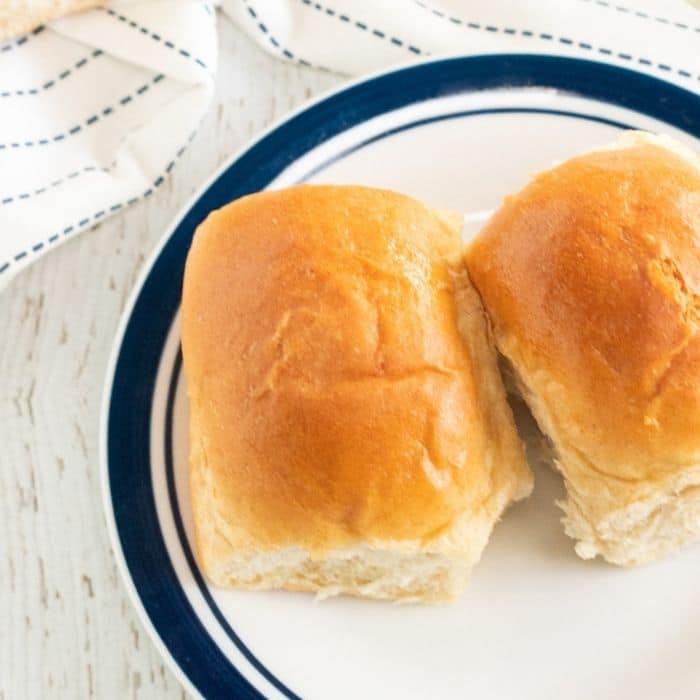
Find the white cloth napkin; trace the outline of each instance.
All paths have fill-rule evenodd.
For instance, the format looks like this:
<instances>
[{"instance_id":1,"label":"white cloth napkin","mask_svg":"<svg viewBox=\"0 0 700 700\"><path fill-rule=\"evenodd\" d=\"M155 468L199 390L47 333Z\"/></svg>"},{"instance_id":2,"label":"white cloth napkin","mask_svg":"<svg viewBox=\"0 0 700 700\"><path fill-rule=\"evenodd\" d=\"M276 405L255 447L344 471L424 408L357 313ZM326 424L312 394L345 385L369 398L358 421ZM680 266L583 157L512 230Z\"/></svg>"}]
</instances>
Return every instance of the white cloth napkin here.
<instances>
[{"instance_id":1,"label":"white cloth napkin","mask_svg":"<svg viewBox=\"0 0 700 700\"><path fill-rule=\"evenodd\" d=\"M186 148L211 100L217 61L216 8L207 0L113 0L104 8L66 18L0 45L0 288L24 266L63 241L152 193L164 182ZM285 60L350 75L443 53L546 52L606 61L654 74L692 91L700 91L700 12L682 0L344 0L220 0L221 9L265 50Z\"/></svg>"}]
</instances>

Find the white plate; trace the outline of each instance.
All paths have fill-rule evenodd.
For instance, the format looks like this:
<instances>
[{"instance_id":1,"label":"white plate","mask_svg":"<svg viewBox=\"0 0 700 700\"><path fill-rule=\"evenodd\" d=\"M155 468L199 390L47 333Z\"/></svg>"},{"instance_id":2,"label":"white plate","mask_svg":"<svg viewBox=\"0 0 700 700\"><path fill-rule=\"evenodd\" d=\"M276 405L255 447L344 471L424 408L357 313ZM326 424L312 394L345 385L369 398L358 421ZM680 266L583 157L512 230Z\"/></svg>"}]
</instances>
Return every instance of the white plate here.
<instances>
[{"instance_id":1,"label":"white plate","mask_svg":"<svg viewBox=\"0 0 700 700\"><path fill-rule=\"evenodd\" d=\"M400 606L343 598L317 603L311 595L277 592L257 593L217 590L206 585L193 557L187 473L187 405L181 367L178 309L184 260L194 229L209 211L245 193L304 181L365 184L395 189L420 198L435 206L476 212L497 206L503 195L523 185L531 173L578 152L614 139L625 127L663 131L700 150L700 97L656 79L608 65L548 56L519 55L460 58L436 61L386 73L338 91L291 116L225 165L181 214L145 270L122 324L109 372L103 417L103 457L106 510L117 556L136 605L158 645L190 690L207 697L434 698L697 699L700 695L700 559L697 547L657 565L631 570L578 560L562 530L554 500L562 494L561 480L546 468L536 468L536 491L528 501L513 508L498 525L465 595L453 606Z\"/></svg>"}]
</instances>

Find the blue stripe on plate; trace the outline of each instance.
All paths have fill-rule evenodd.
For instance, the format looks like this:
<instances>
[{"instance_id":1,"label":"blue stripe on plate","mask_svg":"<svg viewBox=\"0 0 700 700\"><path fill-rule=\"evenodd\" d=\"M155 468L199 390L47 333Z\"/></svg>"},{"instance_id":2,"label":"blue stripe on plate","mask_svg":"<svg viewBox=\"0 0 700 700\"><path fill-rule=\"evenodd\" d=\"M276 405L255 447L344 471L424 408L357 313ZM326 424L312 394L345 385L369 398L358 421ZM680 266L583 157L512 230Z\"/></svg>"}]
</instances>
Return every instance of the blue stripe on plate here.
<instances>
[{"instance_id":1,"label":"blue stripe on plate","mask_svg":"<svg viewBox=\"0 0 700 700\"><path fill-rule=\"evenodd\" d=\"M539 108L518 108L495 108L461 111L437 115L407 123L372 136L339 152L316 166L299 179L297 183L304 183L334 163L361 149L378 141L399 133L436 122L478 116L515 113L534 114L545 114L557 116L562 116L596 122L622 129L631 129L635 127L625 123L605 118L568 111Z\"/></svg>"},{"instance_id":2,"label":"blue stripe on plate","mask_svg":"<svg viewBox=\"0 0 700 700\"><path fill-rule=\"evenodd\" d=\"M631 109L700 137L700 97L653 77L613 66L576 59L534 55L496 55L442 60L413 66L373 78L332 95L288 120L246 151L205 191L178 224L156 260L136 300L122 339L107 410L107 475L118 538L133 584L156 632L190 682L207 698L256 698L260 695L224 656L193 611L173 570L158 522L150 471L149 446L153 391L164 343L179 305L185 258L195 228L209 212L240 196L260 190L300 156L340 132L383 113L419 101L467 91L509 87L552 87ZM250 663L283 693L285 686L258 659ZM232 629L233 639L243 654L251 654Z\"/></svg>"}]
</instances>

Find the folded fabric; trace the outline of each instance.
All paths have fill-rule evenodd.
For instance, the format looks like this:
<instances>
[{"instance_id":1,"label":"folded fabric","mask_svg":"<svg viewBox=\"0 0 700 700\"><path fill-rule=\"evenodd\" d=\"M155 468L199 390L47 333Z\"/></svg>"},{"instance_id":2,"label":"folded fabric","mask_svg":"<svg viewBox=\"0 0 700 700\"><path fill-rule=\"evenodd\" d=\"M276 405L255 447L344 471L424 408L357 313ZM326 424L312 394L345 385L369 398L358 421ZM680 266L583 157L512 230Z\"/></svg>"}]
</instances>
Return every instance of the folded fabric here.
<instances>
[{"instance_id":1,"label":"folded fabric","mask_svg":"<svg viewBox=\"0 0 700 700\"><path fill-rule=\"evenodd\" d=\"M153 193L162 185L186 148L211 100L216 72L217 51L215 5L207 0L114 0L103 7L60 19L0 45L0 286L31 261L71 237ZM435 55L495 52L545 52L600 60L651 73L695 92L700 86L700 13L685 1L620 0L620 4L599 0L475 0L471 2L456 0L222 0L220 8L265 50L287 61L350 75Z\"/></svg>"}]
</instances>

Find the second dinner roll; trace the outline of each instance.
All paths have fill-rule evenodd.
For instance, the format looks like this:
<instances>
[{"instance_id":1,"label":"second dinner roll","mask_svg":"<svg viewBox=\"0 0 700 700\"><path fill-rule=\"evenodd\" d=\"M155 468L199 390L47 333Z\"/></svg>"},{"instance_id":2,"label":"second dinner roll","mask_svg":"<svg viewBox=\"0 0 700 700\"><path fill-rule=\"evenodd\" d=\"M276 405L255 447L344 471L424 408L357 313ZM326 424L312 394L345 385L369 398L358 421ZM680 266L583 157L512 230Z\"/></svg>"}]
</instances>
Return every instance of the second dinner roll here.
<instances>
[{"instance_id":1,"label":"second dinner roll","mask_svg":"<svg viewBox=\"0 0 700 700\"><path fill-rule=\"evenodd\" d=\"M467 252L468 269L492 320L499 349L510 362L522 392L543 431L550 437L567 489L564 524L568 534L577 540L576 550L584 559L599 555L616 564L633 565L657 559L700 537L700 204L700 167L697 157L667 139L631 131L611 147L584 154L537 176L523 191L507 199Z\"/></svg>"},{"instance_id":2,"label":"second dinner roll","mask_svg":"<svg viewBox=\"0 0 700 700\"><path fill-rule=\"evenodd\" d=\"M204 571L213 584L254 589L279 588L314 591L324 596L342 593L407 601L450 599L461 591L471 567L478 561L493 526L509 503L530 493L531 479L500 380L482 309L465 273L452 272L449 262L459 248L459 223L409 198L392 192L356 187L304 186L247 196L211 214L198 229L187 261L182 314L183 349L191 412L191 487L198 556Z\"/></svg>"},{"instance_id":3,"label":"second dinner roll","mask_svg":"<svg viewBox=\"0 0 700 700\"><path fill-rule=\"evenodd\" d=\"M107 0L0 0L0 41L13 37L68 14L93 8L105 4Z\"/></svg>"}]
</instances>

